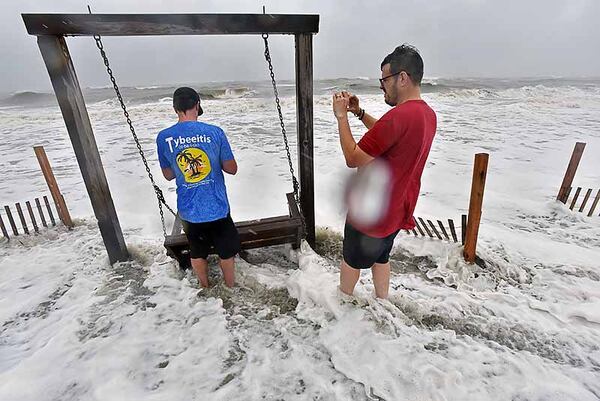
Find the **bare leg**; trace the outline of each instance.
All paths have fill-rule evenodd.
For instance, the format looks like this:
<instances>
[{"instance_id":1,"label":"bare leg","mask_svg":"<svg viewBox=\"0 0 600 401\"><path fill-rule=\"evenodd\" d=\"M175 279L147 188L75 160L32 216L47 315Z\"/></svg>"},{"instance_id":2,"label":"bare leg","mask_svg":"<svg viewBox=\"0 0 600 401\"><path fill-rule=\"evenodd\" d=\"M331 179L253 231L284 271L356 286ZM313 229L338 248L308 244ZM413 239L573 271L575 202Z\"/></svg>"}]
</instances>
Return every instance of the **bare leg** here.
<instances>
[{"instance_id":1,"label":"bare leg","mask_svg":"<svg viewBox=\"0 0 600 401\"><path fill-rule=\"evenodd\" d=\"M344 293L348 295L352 295L353 291L358 280L360 276L360 270L351 267L344 261L342 261L340 272L340 290Z\"/></svg>"},{"instance_id":2,"label":"bare leg","mask_svg":"<svg viewBox=\"0 0 600 401\"><path fill-rule=\"evenodd\" d=\"M223 275L224 281L226 286L230 288L234 286L235 282L234 256L228 259L220 259L220 265Z\"/></svg>"},{"instance_id":3,"label":"bare leg","mask_svg":"<svg viewBox=\"0 0 600 401\"><path fill-rule=\"evenodd\" d=\"M198 278L202 287L207 288L209 287L208 274L208 263L206 259L198 258L196 259L192 258L191 261L192 267Z\"/></svg>"},{"instance_id":4,"label":"bare leg","mask_svg":"<svg viewBox=\"0 0 600 401\"><path fill-rule=\"evenodd\" d=\"M390 276L390 262L383 264L377 264L373 265L372 270L373 280L375 288L376 298L386 299L388 296Z\"/></svg>"}]
</instances>

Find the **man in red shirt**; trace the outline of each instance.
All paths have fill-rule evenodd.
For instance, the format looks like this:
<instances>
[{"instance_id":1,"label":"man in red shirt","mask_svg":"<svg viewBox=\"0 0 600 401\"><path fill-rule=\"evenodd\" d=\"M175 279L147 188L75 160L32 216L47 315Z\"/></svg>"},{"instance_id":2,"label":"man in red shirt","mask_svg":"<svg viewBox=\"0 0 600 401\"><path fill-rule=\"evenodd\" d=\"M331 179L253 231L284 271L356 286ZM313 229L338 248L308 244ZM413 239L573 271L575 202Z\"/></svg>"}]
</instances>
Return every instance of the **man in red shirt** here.
<instances>
[{"instance_id":1,"label":"man in red shirt","mask_svg":"<svg viewBox=\"0 0 600 401\"><path fill-rule=\"evenodd\" d=\"M351 168L359 167L359 175L371 168L371 181L386 180L368 193L358 195L376 199L380 209L375 218L362 219L350 204L344 232L343 255L340 278L340 291L351 295L360 275L360 269L371 268L377 298L388 298L390 271L389 256L396 236L400 229L411 229L415 227L413 215L419 193L421 177L436 130L437 121L435 112L421 99L420 88L423 72L423 61L416 47L405 44L397 48L381 62L380 88L384 93L385 102L393 108L378 120L368 114L360 107L358 98L347 92L336 93L333 97L333 110L337 119L341 145L347 166ZM347 112L353 112L369 130L357 144L351 133ZM376 165L380 165L379 170L373 169ZM369 204L368 200L363 205Z\"/></svg>"}]
</instances>

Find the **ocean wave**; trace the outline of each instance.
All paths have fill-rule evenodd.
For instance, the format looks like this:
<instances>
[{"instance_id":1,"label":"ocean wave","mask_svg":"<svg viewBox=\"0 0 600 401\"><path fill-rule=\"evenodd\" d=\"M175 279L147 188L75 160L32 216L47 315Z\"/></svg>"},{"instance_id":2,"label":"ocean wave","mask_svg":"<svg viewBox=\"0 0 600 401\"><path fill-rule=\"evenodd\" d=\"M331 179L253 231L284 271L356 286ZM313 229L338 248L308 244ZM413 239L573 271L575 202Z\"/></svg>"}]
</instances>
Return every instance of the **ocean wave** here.
<instances>
[{"instance_id":1,"label":"ocean wave","mask_svg":"<svg viewBox=\"0 0 600 401\"><path fill-rule=\"evenodd\" d=\"M226 87L228 88L205 89L200 89L199 94L201 99L223 99L240 98L244 97L249 96L255 93L254 91L247 87Z\"/></svg>"},{"instance_id":2,"label":"ocean wave","mask_svg":"<svg viewBox=\"0 0 600 401\"><path fill-rule=\"evenodd\" d=\"M34 104L38 105L41 103L48 103L55 100L55 95L50 93L43 92L27 91L23 91L21 92L17 92L4 99L0 102L4 105L14 106L18 106Z\"/></svg>"}]
</instances>

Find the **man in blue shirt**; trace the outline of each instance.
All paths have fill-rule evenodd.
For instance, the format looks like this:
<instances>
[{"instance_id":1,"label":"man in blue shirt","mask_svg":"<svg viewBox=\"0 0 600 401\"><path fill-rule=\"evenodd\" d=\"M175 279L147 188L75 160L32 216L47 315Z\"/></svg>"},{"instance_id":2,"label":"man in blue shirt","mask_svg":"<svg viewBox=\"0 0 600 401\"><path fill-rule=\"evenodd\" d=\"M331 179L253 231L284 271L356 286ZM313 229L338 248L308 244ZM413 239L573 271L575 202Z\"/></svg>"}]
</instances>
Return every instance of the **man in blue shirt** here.
<instances>
[{"instance_id":1,"label":"man in blue shirt","mask_svg":"<svg viewBox=\"0 0 600 401\"><path fill-rule=\"evenodd\" d=\"M203 114L198 93L192 88L182 87L175 91L173 97L173 107L178 116L178 123L160 132L157 137L158 158L164 176L168 181L176 179L178 214L183 222L183 226L189 242L192 267L203 287L209 287L207 258L212 245L219 256L225 284L229 287L234 286L234 256L240 251L240 242L237 230L231 218L223 172L235 175L238 168L226 136L221 128L198 121L198 116Z\"/></svg>"}]
</instances>

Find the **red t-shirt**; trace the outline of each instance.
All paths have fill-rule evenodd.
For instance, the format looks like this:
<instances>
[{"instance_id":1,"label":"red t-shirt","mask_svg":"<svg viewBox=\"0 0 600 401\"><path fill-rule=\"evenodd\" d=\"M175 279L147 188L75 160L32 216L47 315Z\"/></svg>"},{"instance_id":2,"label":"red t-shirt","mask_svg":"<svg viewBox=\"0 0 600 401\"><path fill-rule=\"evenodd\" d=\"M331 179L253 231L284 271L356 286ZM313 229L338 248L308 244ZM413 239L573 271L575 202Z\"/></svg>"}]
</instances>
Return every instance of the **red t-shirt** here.
<instances>
[{"instance_id":1,"label":"red t-shirt","mask_svg":"<svg viewBox=\"0 0 600 401\"><path fill-rule=\"evenodd\" d=\"M435 112L422 100L410 100L396 106L379 119L375 125L360 139L358 146L366 153L382 161L387 165L390 172L390 186L388 208L376 224L366 227L350 222L358 229L365 234L373 237L382 238L387 236L400 229L411 229L415 227L413 214L419 194L422 174L436 130L437 120Z\"/></svg>"}]
</instances>

